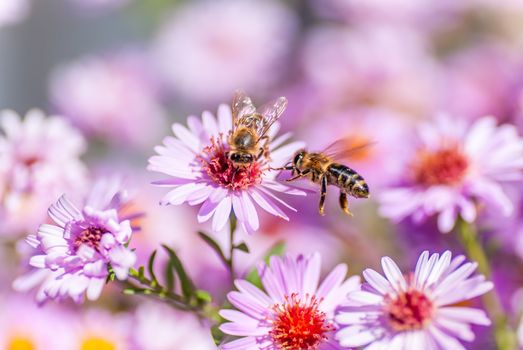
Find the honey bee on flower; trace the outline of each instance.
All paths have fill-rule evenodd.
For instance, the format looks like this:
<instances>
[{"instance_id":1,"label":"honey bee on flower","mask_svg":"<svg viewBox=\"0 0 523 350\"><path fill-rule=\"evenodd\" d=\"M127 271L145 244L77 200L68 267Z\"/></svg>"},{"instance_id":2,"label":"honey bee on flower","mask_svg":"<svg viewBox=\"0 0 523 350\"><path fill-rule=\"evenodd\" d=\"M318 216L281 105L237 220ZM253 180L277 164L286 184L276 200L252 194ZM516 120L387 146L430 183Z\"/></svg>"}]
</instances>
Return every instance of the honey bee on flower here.
<instances>
[{"instance_id":1,"label":"honey bee on flower","mask_svg":"<svg viewBox=\"0 0 523 350\"><path fill-rule=\"evenodd\" d=\"M185 203L192 205L201 205L197 218L200 223L212 219L212 230L222 231L233 211L244 231L251 233L259 229L259 220L256 206L275 216L288 220L282 206L292 210L296 210L278 197L278 192L293 195L305 195L304 192L283 184L276 181L277 173L270 170L283 166L287 160L288 156L304 146L302 142L293 142L283 145L291 137L290 132L275 138L279 128L277 120L282 114L286 106L286 99L282 97L256 110L250 98L242 92L238 92L233 99L233 106L219 105L217 119L208 111L202 113L202 118L189 117L187 121L188 127L176 123L171 127L175 136L165 138L162 145L155 148L157 155L150 158L148 169L169 175L169 178L155 182L156 185L174 188L164 196L161 204L179 205Z\"/></svg>"}]
</instances>

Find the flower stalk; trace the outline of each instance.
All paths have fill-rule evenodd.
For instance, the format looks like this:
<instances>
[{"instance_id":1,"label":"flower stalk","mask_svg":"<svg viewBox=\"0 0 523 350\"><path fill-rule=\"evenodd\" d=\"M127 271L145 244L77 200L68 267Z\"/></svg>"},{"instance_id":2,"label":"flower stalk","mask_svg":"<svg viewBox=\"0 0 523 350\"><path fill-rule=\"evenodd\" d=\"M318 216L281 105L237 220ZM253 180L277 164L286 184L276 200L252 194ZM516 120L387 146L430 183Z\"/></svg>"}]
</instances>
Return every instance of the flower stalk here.
<instances>
[{"instance_id":1,"label":"flower stalk","mask_svg":"<svg viewBox=\"0 0 523 350\"><path fill-rule=\"evenodd\" d=\"M493 322L493 328L496 345L499 350L512 350L516 348L516 338L515 333L510 324L506 313L501 303L500 297L495 288L490 293L484 294L482 298L484 306L491 317ZM478 271L485 275L486 279L491 279L492 269L487 255L479 239L478 231L475 225L467 222L460 218L458 222L458 237L468 256L472 260L478 262Z\"/></svg>"}]
</instances>

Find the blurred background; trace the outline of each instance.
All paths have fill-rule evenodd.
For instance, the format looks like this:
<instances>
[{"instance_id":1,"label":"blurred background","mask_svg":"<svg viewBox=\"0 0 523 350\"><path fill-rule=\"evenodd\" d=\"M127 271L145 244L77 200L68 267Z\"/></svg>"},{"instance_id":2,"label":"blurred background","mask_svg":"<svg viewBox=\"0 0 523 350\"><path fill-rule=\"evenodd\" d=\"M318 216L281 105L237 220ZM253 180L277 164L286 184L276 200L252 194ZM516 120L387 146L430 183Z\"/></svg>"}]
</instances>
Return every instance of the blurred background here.
<instances>
[{"instance_id":1,"label":"blurred background","mask_svg":"<svg viewBox=\"0 0 523 350\"><path fill-rule=\"evenodd\" d=\"M420 122L430 120L441 111L468 122L489 114L523 129L523 2L519 0L361 0L0 0L0 109L13 109L22 116L33 107L66 120L88 140L82 159L89 169L89 177L110 173L123 173L139 208L146 212L141 232L132 243L143 261L161 243L169 243L179 251L201 288L209 288L220 302L229 288L226 271L195 235L198 225L192 207L159 207L162 190L149 185L157 176L146 171L147 160L175 121L184 122L186 117L207 110L215 113L220 103L229 103L235 89L242 88L259 104L281 95L288 97L290 105L281 120L283 129L317 150L344 136L358 143L378 141L373 148L350 164L366 178L374 194L401 177L408 139ZM19 350L42 349L101 349L194 350L215 348L206 323L141 299L121 296L117 288L106 290L99 303L48 305L38 309L31 300L35 292L14 293L11 286L15 277L24 274L27 252L23 238L45 220L47 206L57 198L45 198L35 209L18 213L24 223L8 224L5 216L0 231L0 349ZM274 243L284 239L290 252L322 251L325 270L340 262L348 262L352 274L360 273L364 267L377 267L381 255L391 255L405 267L412 267L421 249L461 251L454 237L440 234L431 219L420 226L407 222L395 226L379 216L376 201L352 202L355 218L347 219L337 207L336 195L328 196L327 217L318 217L316 197L291 201L298 210L289 223L267 216L259 234L247 238L253 254L240 257L240 269L246 271ZM523 227L519 210L510 218L499 222L487 244L496 255L495 278L514 327L522 310L523 280ZM473 349L494 349L489 329L481 329ZM521 190L516 188L510 194L518 204ZM216 238L227 245L226 232ZM80 185L61 190L79 191Z\"/></svg>"}]
</instances>

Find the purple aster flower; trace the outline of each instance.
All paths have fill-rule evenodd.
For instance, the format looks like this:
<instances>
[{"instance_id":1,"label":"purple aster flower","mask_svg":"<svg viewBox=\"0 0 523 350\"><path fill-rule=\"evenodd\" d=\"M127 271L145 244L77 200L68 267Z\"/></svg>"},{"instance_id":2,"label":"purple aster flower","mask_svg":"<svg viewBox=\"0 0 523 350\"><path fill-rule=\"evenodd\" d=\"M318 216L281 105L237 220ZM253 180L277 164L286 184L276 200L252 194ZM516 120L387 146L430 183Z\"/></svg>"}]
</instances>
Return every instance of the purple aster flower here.
<instances>
[{"instance_id":1,"label":"purple aster flower","mask_svg":"<svg viewBox=\"0 0 523 350\"><path fill-rule=\"evenodd\" d=\"M125 280L129 270L134 264L137 257L127 246L134 231L130 221L139 214L121 217L120 212L126 202L125 193L119 190L119 181L108 180L97 183L93 188L82 209L79 209L64 196L49 208L48 214L55 224L41 224L36 236L29 236L28 241L39 253L30 258L30 265L38 269L49 270L49 274L44 280L39 293L40 301L70 297L77 302L82 302L85 293L89 300L94 300L99 297L108 275L110 267L118 279Z\"/></svg>"},{"instance_id":2,"label":"purple aster flower","mask_svg":"<svg viewBox=\"0 0 523 350\"><path fill-rule=\"evenodd\" d=\"M448 349L465 350L459 340L472 341L475 337L471 329L471 324L490 326L490 321L483 310L455 305L485 293L493 288L493 284L485 280L483 275L472 276L477 267L477 263L465 262L465 256L452 257L450 251L430 256L427 250L420 256L414 273L405 277L393 260L388 257L382 258L382 266L385 277L371 269L364 270L363 275L367 283L362 285L361 290L349 293L347 302L336 315L336 321L342 326L335 336L343 347L362 347L366 349L384 349L389 347L397 349L428 349L441 350Z\"/></svg>"},{"instance_id":3,"label":"purple aster flower","mask_svg":"<svg viewBox=\"0 0 523 350\"><path fill-rule=\"evenodd\" d=\"M513 204L502 188L502 184L512 181L523 179L523 139L519 136L515 127L511 125L498 125L494 117L482 117L469 126L464 121L442 115L434 122L423 125L419 130L420 145L407 163L404 171L405 177L400 185L386 190L380 197L381 206L380 211L382 215L397 221L409 216L418 222L434 215L438 215L438 227L441 232L449 232L453 227L458 215L468 222L472 222L476 219L479 203L499 210L507 217L513 210Z\"/></svg>"},{"instance_id":4,"label":"purple aster flower","mask_svg":"<svg viewBox=\"0 0 523 350\"><path fill-rule=\"evenodd\" d=\"M162 145L155 148L158 155L150 158L148 169L170 175L167 179L155 182L159 186L174 187L164 197L160 204L178 205L185 203L192 205L202 204L197 217L199 222L205 222L212 218L212 229L217 232L224 228L233 210L238 222L245 231L251 233L259 229L259 221L256 205L271 214L288 220L288 217L281 208L283 206L295 210L277 196L273 192L295 195L305 195L304 192L280 183L276 181L277 172L269 169L283 166L292 154L305 145L300 142L293 142L281 147L280 146L291 137L289 132L273 140L279 126L274 125L268 133L271 141L269 148L270 156L264 155L244 169L236 168L227 156L228 147L227 138L232 128L232 112L228 105L220 105L217 119L209 112L203 112L201 120L193 116L188 117L187 123L189 128L177 123L173 124L172 129L175 137L166 137Z\"/></svg>"},{"instance_id":5,"label":"purple aster flower","mask_svg":"<svg viewBox=\"0 0 523 350\"><path fill-rule=\"evenodd\" d=\"M270 261L270 265L260 264L258 270L265 292L244 280L238 280L234 283L239 290L228 293L228 299L237 310L221 310L220 315L231 322L223 324L220 328L225 334L242 337L222 345L221 350L248 350L258 349L262 350L321 349L339 349L333 336L337 326L333 320L335 310L345 298L347 293L359 289L359 277L354 276L346 280L347 267L344 263L336 266L320 285L321 256L317 253L307 257L300 255L296 257L288 255L282 258L273 256Z\"/></svg>"}]
</instances>

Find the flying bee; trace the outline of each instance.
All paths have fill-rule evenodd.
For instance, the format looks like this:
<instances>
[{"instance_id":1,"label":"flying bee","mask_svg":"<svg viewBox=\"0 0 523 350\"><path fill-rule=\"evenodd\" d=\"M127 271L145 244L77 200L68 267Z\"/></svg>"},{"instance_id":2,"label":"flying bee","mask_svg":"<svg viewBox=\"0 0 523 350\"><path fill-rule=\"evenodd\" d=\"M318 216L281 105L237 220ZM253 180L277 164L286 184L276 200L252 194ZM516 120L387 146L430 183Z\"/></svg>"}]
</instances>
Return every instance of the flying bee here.
<instances>
[{"instance_id":1,"label":"flying bee","mask_svg":"<svg viewBox=\"0 0 523 350\"><path fill-rule=\"evenodd\" d=\"M268 132L273 124L278 120L284 111L287 105L287 99L284 97L280 97L268 103L257 109L253 104L251 98L246 95L243 91L240 90L235 92L232 104L233 127L228 137L228 142L230 149L227 154L228 157L236 168L245 168L257 160L263 155L268 156L268 151L269 139Z\"/></svg>"},{"instance_id":2,"label":"flying bee","mask_svg":"<svg viewBox=\"0 0 523 350\"><path fill-rule=\"evenodd\" d=\"M363 177L354 170L347 166L336 162L336 159L344 158L370 145L370 144L349 148L347 140L342 139L335 142L320 152L309 152L306 150L301 150L295 153L292 161L280 170L292 170L292 177L286 181L293 181L305 177L309 178L313 182L320 185L321 189L320 195L319 210L320 215L324 215L324 206L328 185L334 185L340 189L339 204L342 210L347 214L353 216L349 209L347 196L349 195L357 198L366 198L370 197L369 188Z\"/></svg>"}]
</instances>

